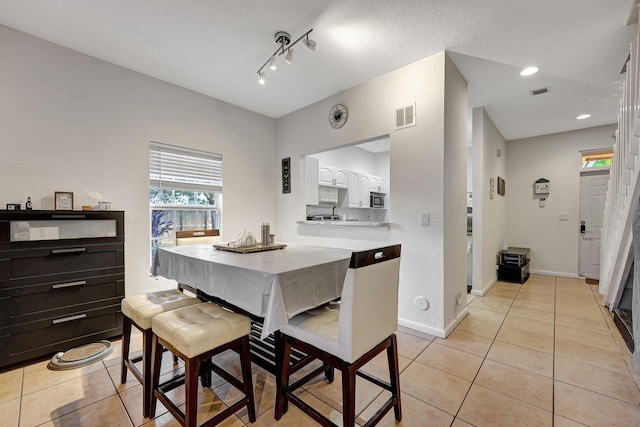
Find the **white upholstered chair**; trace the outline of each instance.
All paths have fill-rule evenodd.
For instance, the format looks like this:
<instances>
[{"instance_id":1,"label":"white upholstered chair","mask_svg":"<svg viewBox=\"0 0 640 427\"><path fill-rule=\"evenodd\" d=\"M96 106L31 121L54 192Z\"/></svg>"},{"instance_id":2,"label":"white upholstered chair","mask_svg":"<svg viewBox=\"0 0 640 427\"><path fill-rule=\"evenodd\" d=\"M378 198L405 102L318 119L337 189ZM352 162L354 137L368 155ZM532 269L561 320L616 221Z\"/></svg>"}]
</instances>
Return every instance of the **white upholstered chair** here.
<instances>
[{"instance_id":1,"label":"white upholstered chair","mask_svg":"<svg viewBox=\"0 0 640 427\"><path fill-rule=\"evenodd\" d=\"M190 297L175 289L173 290L160 291L125 297L121 302L121 308L123 315L123 331L121 365L121 384L125 383L127 379L127 372L130 371L143 387L143 417L154 416L149 412L151 397L151 385L152 322L153 317L159 314L179 308L200 303L197 298ZM129 357L132 325L142 332L143 338L142 355L133 359ZM142 373L138 370L134 363L142 361Z\"/></svg>"},{"instance_id":2,"label":"white upholstered chair","mask_svg":"<svg viewBox=\"0 0 640 427\"><path fill-rule=\"evenodd\" d=\"M236 388L242 392L244 396L205 422L206 426L217 425L245 406L249 420L252 424L256 419L249 348L250 319L243 315L229 311L215 304L206 302L192 305L157 315L152 320L153 342L153 361L152 386L153 392L150 404L150 413L154 414L158 399L165 406L183 427L195 427L197 423L198 403L198 379L201 365L206 365ZM159 382L162 353L164 346L182 359L185 365L185 374L183 379L160 384ZM243 380L242 382L212 362L211 357L227 350L232 350L239 354ZM185 386L185 409L183 412L167 393L184 383Z\"/></svg>"},{"instance_id":3,"label":"white upholstered chair","mask_svg":"<svg viewBox=\"0 0 640 427\"><path fill-rule=\"evenodd\" d=\"M393 406L396 420L401 421L401 407L396 333L397 325L399 270L400 261L400 245L353 253L343 287L339 309L330 305L302 313L294 317L281 329L277 347L278 392L276 398L275 418L279 420L286 411L288 402L293 403L323 426L336 426L332 422L299 398L294 391L324 371L329 380L333 380L333 369L339 369L342 374L343 400L343 427L352 427L355 422L355 388L356 374L391 392L391 396L374 416L372 425L379 421ZM390 382L386 382L357 370L385 350L387 351ZM323 366L292 384L288 384L290 376L315 358L323 361ZM290 356L293 348L310 356L292 365Z\"/></svg>"}]
</instances>

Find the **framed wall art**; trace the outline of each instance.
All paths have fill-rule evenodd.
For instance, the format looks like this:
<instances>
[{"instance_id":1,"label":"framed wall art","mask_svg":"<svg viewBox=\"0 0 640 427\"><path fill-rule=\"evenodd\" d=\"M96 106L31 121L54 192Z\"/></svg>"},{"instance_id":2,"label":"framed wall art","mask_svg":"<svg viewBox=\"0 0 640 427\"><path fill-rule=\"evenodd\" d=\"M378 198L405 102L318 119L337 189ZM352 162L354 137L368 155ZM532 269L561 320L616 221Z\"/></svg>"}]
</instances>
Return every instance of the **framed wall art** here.
<instances>
[{"instance_id":1,"label":"framed wall art","mask_svg":"<svg viewBox=\"0 0 640 427\"><path fill-rule=\"evenodd\" d=\"M68 211L73 210L73 192L57 192L56 190L54 198L54 206L55 210L59 210Z\"/></svg>"}]
</instances>

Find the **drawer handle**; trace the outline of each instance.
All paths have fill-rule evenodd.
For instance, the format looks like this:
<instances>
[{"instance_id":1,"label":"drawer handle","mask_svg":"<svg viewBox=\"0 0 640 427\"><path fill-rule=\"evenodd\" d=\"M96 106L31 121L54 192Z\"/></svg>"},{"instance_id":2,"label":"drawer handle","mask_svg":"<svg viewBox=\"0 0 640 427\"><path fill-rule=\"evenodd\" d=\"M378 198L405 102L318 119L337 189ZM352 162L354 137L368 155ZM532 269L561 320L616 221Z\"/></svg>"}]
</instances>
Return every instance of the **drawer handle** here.
<instances>
[{"instance_id":1,"label":"drawer handle","mask_svg":"<svg viewBox=\"0 0 640 427\"><path fill-rule=\"evenodd\" d=\"M52 214L52 219L82 219L86 218L86 215L63 214L54 214L53 216Z\"/></svg>"},{"instance_id":2,"label":"drawer handle","mask_svg":"<svg viewBox=\"0 0 640 427\"><path fill-rule=\"evenodd\" d=\"M58 284L52 285L52 289L57 289L71 287L85 285L88 283L85 281L74 281L76 282L71 282Z\"/></svg>"},{"instance_id":3,"label":"drawer handle","mask_svg":"<svg viewBox=\"0 0 640 427\"><path fill-rule=\"evenodd\" d=\"M63 323L71 321L80 319L85 318L87 317L86 313L84 314L76 315L67 317L65 318L56 319L51 323L56 324Z\"/></svg>"},{"instance_id":4,"label":"drawer handle","mask_svg":"<svg viewBox=\"0 0 640 427\"><path fill-rule=\"evenodd\" d=\"M86 250L86 248L70 248L68 249L55 249L50 252L53 254L61 254L76 253L85 252Z\"/></svg>"}]
</instances>

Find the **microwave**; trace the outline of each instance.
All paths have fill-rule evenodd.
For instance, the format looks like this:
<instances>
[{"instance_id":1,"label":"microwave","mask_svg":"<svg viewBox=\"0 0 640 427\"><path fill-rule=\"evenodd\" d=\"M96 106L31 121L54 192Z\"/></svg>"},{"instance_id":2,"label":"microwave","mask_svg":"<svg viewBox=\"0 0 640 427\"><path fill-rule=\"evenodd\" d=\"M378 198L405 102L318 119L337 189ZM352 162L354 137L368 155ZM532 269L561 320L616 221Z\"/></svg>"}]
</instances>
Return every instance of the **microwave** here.
<instances>
[{"instance_id":1,"label":"microwave","mask_svg":"<svg viewBox=\"0 0 640 427\"><path fill-rule=\"evenodd\" d=\"M374 193L370 193L370 207L375 208L384 208L385 195L384 194Z\"/></svg>"}]
</instances>

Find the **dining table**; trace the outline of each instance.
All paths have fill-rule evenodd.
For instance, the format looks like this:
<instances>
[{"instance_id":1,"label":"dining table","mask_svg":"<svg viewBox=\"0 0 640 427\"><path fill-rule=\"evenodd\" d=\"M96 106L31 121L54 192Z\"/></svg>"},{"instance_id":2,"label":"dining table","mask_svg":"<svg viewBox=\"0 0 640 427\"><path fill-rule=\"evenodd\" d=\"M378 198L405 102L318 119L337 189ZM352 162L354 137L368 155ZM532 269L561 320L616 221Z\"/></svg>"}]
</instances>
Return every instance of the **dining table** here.
<instances>
[{"instance_id":1,"label":"dining table","mask_svg":"<svg viewBox=\"0 0 640 427\"><path fill-rule=\"evenodd\" d=\"M295 315L330 302L340 298L352 251L346 249L296 244L287 244L281 249L259 251L244 253L214 248L222 245L199 244L197 245L162 247L157 249L152 263L151 274L174 280L195 290L201 299L209 299L250 315L258 330L259 339L266 341ZM256 348L263 347L264 343L253 343Z\"/></svg>"}]
</instances>

